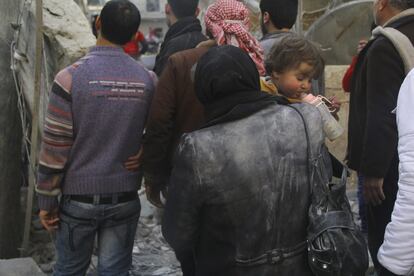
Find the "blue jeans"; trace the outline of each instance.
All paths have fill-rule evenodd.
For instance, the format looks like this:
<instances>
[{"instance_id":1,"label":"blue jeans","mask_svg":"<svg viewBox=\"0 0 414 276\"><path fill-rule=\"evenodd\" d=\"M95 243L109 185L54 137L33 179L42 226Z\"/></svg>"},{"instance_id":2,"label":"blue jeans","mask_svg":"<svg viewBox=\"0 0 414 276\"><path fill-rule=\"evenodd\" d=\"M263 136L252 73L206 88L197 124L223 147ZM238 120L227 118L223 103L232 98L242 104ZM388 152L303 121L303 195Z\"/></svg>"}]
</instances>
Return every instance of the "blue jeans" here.
<instances>
[{"instance_id":1,"label":"blue jeans","mask_svg":"<svg viewBox=\"0 0 414 276\"><path fill-rule=\"evenodd\" d=\"M90 263L94 245L95 237L97 237L98 247L98 275L103 276L115 275L120 276L127 275L132 262L132 251L134 239L141 208L139 199L133 200L125 203L96 205L63 199L60 208L60 224L56 234L56 242L57 260L53 275L58 276L76 276L85 275Z\"/></svg>"}]
</instances>

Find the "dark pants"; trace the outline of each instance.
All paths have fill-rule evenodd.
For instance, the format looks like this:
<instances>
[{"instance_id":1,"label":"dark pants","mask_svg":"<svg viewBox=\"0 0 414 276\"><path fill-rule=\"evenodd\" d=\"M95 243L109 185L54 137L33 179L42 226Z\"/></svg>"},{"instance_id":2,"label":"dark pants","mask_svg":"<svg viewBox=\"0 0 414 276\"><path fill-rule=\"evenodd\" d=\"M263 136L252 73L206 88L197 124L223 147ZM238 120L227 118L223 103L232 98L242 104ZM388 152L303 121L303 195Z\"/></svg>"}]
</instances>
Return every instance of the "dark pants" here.
<instances>
[{"instance_id":1,"label":"dark pants","mask_svg":"<svg viewBox=\"0 0 414 276\"><path fill-rule=\"evenodd\" d=\"M361 231L366 234L368 231L368 227L366 210L367 210L364 197L363 194L363 179L364 179L363 175L359 174L358 173L358 178L357 195L358 199L359 215L361 223Z\"/></svg>"},{"instance_id":2,"label":"dark pants","mask_svg":"<svg viewBox=\"0 0 414 276\"><path fill-rule=\"evenodd\" d=\"M382 267L381 271L377 274L380 276L398 276L398 275L393 273L389 271L383 267Z\"/></svg>"},{"instance_id":3,"label":"dark pants","mask_svg":"<svg viewBox=\"0 0 414 276\"><path fill-rule=\"evenodd\" d=\"M394 160L384 180L383 188L385 199L381 204L377 206L367 205L368 236L368 240L369 250L376 270L379 275L396 275L389 272L387 272L378 261L377 256L379 249L383 242L386 226L391 221L391 217L398 189L398 160Z\"/></svg>"},{"instance_id":4,"label":"dark pants","mask_svg":"<svg viewBox=\"0 0 414 276\"><path fill-rule=\"evenodd\" d=\"M195 274L195 265L194 256L192 252L175 252L177 259L180 263L182 272L183 272L183 276L194 276Z\"/></svg>"}]
</instances>

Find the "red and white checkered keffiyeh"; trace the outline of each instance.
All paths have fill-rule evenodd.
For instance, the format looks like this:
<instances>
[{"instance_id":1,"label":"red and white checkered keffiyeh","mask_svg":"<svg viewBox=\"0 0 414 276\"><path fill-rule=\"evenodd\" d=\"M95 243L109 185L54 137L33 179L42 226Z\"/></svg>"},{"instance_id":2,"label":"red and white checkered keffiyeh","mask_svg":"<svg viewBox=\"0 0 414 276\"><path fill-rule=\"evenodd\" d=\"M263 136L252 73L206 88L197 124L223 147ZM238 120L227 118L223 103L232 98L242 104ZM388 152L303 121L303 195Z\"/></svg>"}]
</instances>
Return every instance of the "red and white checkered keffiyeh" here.
<instances>
[{"instance_id":1,"label":"red and white checkered keffiyeh","mask_svg":"<svg viewBox=\"0 0 414 276\"><path fill-rule=\"evenodd\" d=\"M236 0L217 0L216 2L209 6L204 17L206 28L216 40L218 45L232 45L243 49L252 59L255 63L260 75L265 75L266 72L263 61L263 50L256 38L251 34L249 32L249 11L243 3Z\"/></svg>"}]
</instances>

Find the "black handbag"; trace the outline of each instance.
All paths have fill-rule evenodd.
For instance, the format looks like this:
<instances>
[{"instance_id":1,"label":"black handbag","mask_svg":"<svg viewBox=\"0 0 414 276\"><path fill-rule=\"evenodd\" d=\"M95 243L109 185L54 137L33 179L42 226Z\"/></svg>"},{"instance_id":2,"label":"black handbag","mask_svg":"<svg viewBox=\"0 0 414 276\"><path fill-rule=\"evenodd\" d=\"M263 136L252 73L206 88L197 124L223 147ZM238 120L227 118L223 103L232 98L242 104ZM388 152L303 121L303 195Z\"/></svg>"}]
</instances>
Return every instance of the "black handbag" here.
<instances>
[{"instance_id":1,"label":"black handbag","mask_svg":"<svg viewBox=\"0 0 414 276\"><path fill-rule=\"evenodd\" d=\"M346 193L347 170L344 166L341 179L339 183L334 183L330 182L331 176L329 172L330 160L326 147L324 146L318 155L314 155L311 149L308 130L306 122L303 116L299 110L291 106L299 113L304 123L307 142L308 154L308 176L311 193L311 202L309 210L308 238L308 263L313 273L317 276L364 276L368 266L368 255L367 246L364 238L354 221L350 205Z\"/></svg>"}]
</instances>

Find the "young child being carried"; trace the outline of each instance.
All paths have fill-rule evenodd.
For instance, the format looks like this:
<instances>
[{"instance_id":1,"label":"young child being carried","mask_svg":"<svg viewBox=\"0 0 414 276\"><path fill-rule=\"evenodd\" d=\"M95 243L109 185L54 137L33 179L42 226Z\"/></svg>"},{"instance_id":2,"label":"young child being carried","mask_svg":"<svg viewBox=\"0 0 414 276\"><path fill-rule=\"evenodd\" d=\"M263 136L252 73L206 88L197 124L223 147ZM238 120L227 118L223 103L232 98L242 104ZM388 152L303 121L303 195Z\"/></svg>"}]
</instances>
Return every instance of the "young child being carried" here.
<instances>
[{"instance_id":1,"label":"young child being carried","mask_svg":"<svg viewBox=\"0 0 414 276\"><path fill-rule=\"evenodd\" d=\"M336 139L342 134L344 130L334 117L336 109L333 103L323 96L315 96L311 94L311 83L312 79L318 78L324 69L324 62L317 47L311 42L297 35L291 35L284 38L271 49L266 61L266 69L269 76L261 78L261 87L263 91L284 97L291 103L306 102L311 104L317 107L321 114L324 126L324 131L326 135L331 141Z\"/></svg>"}]
</instances>

